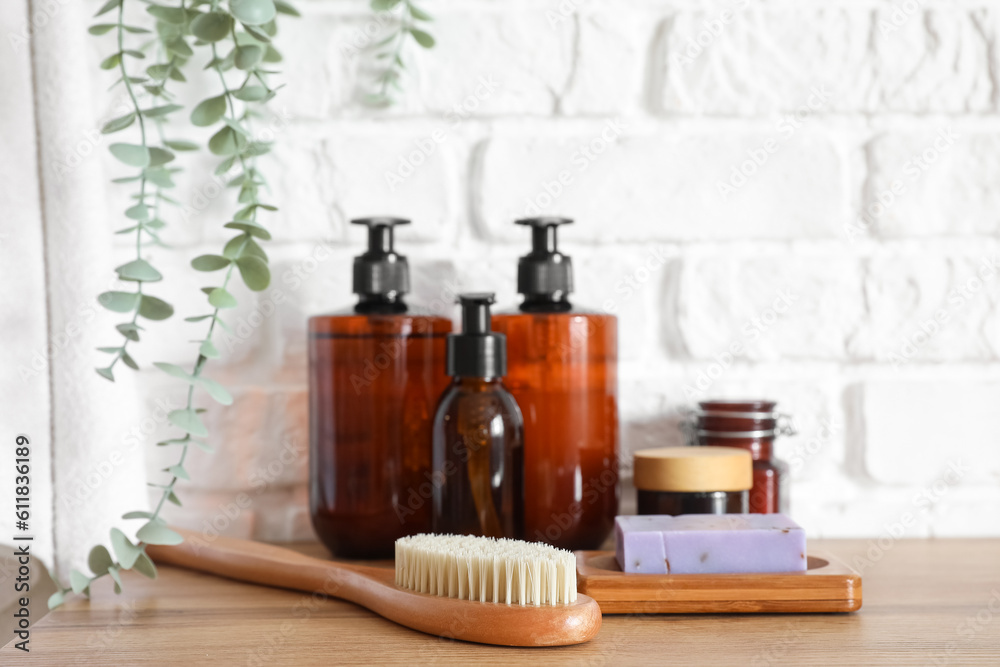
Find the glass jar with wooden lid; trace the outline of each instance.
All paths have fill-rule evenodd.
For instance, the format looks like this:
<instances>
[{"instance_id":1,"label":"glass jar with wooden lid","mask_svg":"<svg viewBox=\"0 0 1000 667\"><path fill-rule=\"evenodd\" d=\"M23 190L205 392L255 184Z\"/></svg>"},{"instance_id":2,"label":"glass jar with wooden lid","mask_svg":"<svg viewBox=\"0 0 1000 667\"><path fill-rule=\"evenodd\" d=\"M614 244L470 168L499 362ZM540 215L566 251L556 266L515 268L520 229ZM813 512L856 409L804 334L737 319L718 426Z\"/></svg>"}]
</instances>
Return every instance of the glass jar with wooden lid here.
<instances>
[{"instance_id":1,"label":"glass jar with wooden lid","mask_svg":"<svg viewBox=\"0 0 1000 667\"><path fill-rule=\"evenodd\" d=\"M748 493L753 483L752 458L749 452L743 449L719 447L666 447L640 450L634 453L634 482L637 490L638 514L645 515L717 514L748 513Z\"/></svg>"}]
</instances>

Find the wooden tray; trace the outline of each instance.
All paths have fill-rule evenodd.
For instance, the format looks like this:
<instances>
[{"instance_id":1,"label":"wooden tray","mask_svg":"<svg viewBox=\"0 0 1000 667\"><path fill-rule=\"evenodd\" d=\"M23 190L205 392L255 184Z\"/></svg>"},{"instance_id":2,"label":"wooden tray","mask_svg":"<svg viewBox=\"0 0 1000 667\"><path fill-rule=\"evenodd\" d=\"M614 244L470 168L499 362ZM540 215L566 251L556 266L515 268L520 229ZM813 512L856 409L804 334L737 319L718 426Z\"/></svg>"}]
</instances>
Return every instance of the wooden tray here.
<instances>
[{"instance_id":1,"label":"wooden tray","mask_svg":"<svg viewBox=\"0 0 1000 667\"><path fill-rule=\"evenodd\" d=\"M679 575L625 574L619 568L613 551L577 551L578 591L596 599L603 614L650 613L781 613L849 612L858 610L862 604L862 577L849 567L824 553L809 552L806 572L759 574Z\"/></svg>"}]
</instances>

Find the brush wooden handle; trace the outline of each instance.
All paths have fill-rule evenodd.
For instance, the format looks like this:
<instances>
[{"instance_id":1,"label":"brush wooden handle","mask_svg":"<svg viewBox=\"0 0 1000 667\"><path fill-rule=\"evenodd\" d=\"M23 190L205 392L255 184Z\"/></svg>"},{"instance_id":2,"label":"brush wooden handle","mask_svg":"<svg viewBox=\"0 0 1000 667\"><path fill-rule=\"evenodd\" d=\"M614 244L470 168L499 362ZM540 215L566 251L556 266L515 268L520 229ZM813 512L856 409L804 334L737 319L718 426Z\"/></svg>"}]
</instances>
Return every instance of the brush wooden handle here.
<instances>
[{"instance_id":1,"label":"brush wooden handle","mask_svg":"<svg viewBox=\"0 0 1000 667\"><path fill-rule=\"evenodd\" d=\"M594 637L601 627L601 612L595 600L581 594L573 604L534 607L451 599L411 591L394 585L395 574L392 569L334 562L310 557L287 549L263 543L220 537L208 541L199 533L174 528L186 538L182 544L174 546L147 546L147 553L155 562L180 566L243 581L309 592L319 592L356 603L396 623L430 634L479 643L513 646L556 646L583 643Z\"/></svg>"}]
</instances>

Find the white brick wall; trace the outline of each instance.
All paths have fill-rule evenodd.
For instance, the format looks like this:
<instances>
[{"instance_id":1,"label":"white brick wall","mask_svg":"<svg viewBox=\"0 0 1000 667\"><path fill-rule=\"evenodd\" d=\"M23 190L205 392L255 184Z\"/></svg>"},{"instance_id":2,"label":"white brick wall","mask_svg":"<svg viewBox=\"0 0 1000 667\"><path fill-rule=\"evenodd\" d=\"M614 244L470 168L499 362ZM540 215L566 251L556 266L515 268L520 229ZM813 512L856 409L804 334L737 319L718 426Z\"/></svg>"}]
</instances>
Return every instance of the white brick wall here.
<instances>
[{"instance_id":1,"label":"white brick wall","mask_svg":"<svg viewBox=\"0 0 1000 667\"><path fill-rule=\"evenodd\" d=\"M578 302L615 310L621 318L621 403L625 461L637 447L678 443L677 409L695 396L770 396L796 417L801 435L780 441L779 453L793 464L792 512L815 536L877 535L908 510L919 518L907 535L1000 535L1000 332L995 261L1000 255L1000 124L997 82L997 12L989 3L843 0L790 2L590 1L553 3L427 0L438 48L410 55L406 91L392 110L366 110L361 104L366 62L339 49L371 20L365 3L300 1L304 16L282 36L288 85L277 98L278 148L263 165L282 210L272 218L274 287L262 295L242 294L236 318L253 337L239 340L213 374L234 388L235 406L209 413L217 455L197 455L175 520L201 529L207 520L234 534L279 539L307 537L305 319L350 304L350 257L359 251L364 233L347 225L348 218L375 213L406 215L416 224L400 233L400 249L410 257L418 300L445 304L458 288L494 289L512 304L516 258L527 248L527 234L510 220L533 210L576 217L561 239L577 263ZM167 235L176 249L156 252L175 280L189 257L217 249L228 193ZM142 361L191 359L178 319L152 328L139 350ZM182 316L199 308L198 286L185 276L171 294ZM423 162L392 191L384 173L399 170L401 161ZM168 385L148 370L142 374L150 404ZM465 102L468 110L457 125L447 113ZM683 61L689 39L705 43ZM152 456L151 471L166 464Z\"/></svg>"}]
</instances>

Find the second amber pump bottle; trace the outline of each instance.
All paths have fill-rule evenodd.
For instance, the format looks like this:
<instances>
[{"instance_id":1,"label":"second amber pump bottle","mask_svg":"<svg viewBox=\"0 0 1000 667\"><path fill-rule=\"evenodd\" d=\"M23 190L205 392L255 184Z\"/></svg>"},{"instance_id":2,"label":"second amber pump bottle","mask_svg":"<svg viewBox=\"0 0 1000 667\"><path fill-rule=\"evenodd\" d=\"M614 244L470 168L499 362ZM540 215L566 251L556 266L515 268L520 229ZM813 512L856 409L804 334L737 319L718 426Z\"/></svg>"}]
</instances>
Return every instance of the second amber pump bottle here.
<instances>
[{"instance_id":1,"label":"second amber pump bottle","mask_svg":"<svg viewBox=\"0 0 1000 667\"><path fill-rule=\"evenodd\" d=\"M532 230L532 251L519 260L517 283L524 298L516 313L497 314L493 325L507 336L509 360L508 385L525 418L525 446L526 540L544 541L566 549L597 549L613 528L618 501L617 318L611 314L582 310L568 301L574 284L570 258L557 250L556 229L571 219L545 217L516 221Z\"/></svg>"},{"instance_id":2,"label":"second amber pump bottle","mask_svg":"<svg viewBox=\"0 0 1000 667\"><path fill-rule=\"evenodd\" d=\"M504 386L502 378L506 372L506 341L504 336L491 330L490 306L493 302L493 294L463 294L460 298L463 326L462 334L449 334L447 342L447 373L455 379L442 395L433 423L433 475L434 489L432 519L434 532L524 539L524 452L522 416L516 402Z\"/></svg>"}]
</instances>

